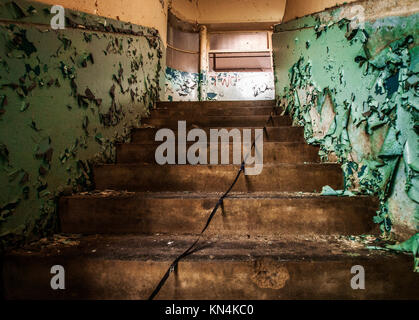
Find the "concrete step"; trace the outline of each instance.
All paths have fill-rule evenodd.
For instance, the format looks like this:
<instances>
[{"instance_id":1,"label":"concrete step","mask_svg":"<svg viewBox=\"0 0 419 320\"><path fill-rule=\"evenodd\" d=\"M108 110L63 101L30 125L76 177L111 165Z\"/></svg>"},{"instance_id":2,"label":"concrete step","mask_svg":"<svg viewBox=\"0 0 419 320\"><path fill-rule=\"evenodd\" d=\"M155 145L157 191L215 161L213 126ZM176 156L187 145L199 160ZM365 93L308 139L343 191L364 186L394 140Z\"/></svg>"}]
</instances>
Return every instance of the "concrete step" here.
<instances>
[{"instance_id":1,"label":"concrete step","mask_svg":"<svg viewBox=\"0 0 419 320\"><path fill-rule=\"evenodd\" d=\"M233 181L239 169L238 165L152 165L118 164L116 165L102 165L94 168L94 177L96 185L96 189L101 190L109 189L114 190L143 191L158 192L171 191L175 192L180 191L220 192L220 190L227 190ZM256 176L241 176L232 191L245 192L272 191L283 192L320 192L323 186L328 185L337 190L343 188L343 173L339 165L335 164L281 164L275 165L265 164L262 173Z\"/></svg>"},{"instance_id":2,"label":"concrete step","mask_svg":"<svg viewBox=\"0 0 419 320\"><path fill-rule=\"evenodd\" d=\"M264 142L305 142L304 137L304 127L267 127L264 136ZM134 129L132 133L132 142L145 144L146 143L150 143L154 144L155 140L156 132L160 129L156 128L141 128L137 129ZM210 129L212 128L207 127L189 126L188 130L195 128L200 128L204 130L209 138ZM261 129L264 127L237 127L243 135L243 129ZM170 128L176 133L177 131L177 123L176 126ZM230 131L235 128L225 127L226 130ZM221 128L214 127L211 129L216 129L220 130Z\"/></svg>"},{"instance_id":3,"label":"concrete step","mask_svg":"<svg viewBox=\"0 0 419 320\"><path fill-rule=\"evenodd\" d=\"M302 163L307 162L316 163L320 161L318 154L318 148L304 143L282 142L268 142L263 144L263 159L264 163ZM117 163L155 164L155 152L160 143L150 144L132 144L121 144L117 145ZM228 150L222 152L229 152L229 159L233 159L233 144L230 142ZM207 159L210 160L210 147L209 143L204 145L207 149ZM222 150L224 150L219 146L219 158L220 160ZM194 143L188 143L186 147L187 149ZM176 153L177 151L177 144L176 146Z\"/></svg>"},{"instance_id":4,"label":"concrete step","mask_svg":"<svg viewBox=\"0 0 419 320\"><path fill-rule=\"evenodd\" d=\"M372 234L377 232L377 225L372 222L379 205L376 198L362 196L356 197L327 197L316 194L260 193L252 193L246 194L234 193L224 200L222 205L206 233L218 235L266 235L339 234L343 235ZM97 234L130 233L151 234L155 233L176 234L198 234L205 224L213 208L222 194L218 193L136 193L109 191L104 191L61 198L59 208L62 232L67 233Z\"/></svg>"},{"instance_id":5,"label":"concrete step","mask_svg":"<svg viewBox=\"0 0 419 320\"><path fill-rule=\"evenodd\" d=\"M272 113L276 114L280 113L278 108L274 113L274 108L270 106L248 107L216 107L206 108L192 107L188 105L179 105L175 107L169 107L153 109L150 113L151 117L172 118L180 118L192 115L197 116L258 116L263 115L268 117Z\"/></svg>"},{"instance_id":6,"label":"concrete step","mask_svg":"<svg viewBox=\"0 0 419 320\"><path fill-rule=\"evenodd\" d=\"M300 237L286 238L252 237L204 238L198 251L180 262L176 272L171 275L155 299L232 299L418 299L419 274L412 272L413 264L411 255L389 253L382 251L365 249L365 244L342 237L319 236L314 238ZM181 236L137 236L128 235L124 236L94 236L67 238L55 236L50 242L45 240L15 251L6 253L2 272L5 298L9 299L147 299L159 282L174 259L194 242L195 237ZM66 286L64 290L52 290L50 284L53 275L49 272L54 265L64 266ZM365 290L354 290L351 286L351 279L356 275L351 273L352 266L362 266L365 271ZM367 244L376 245L371 239Z\"/></svg>"},{"instance_id":7,"label":"concrete step","mask_svg":"<svg viewBox=\"0 0 419 320\"><path fill-rule=\"evenodd\" d=\"M256 100L250 101L190 101L186 102L182 101L172 102L157 102L157 108L179 108L177 107L186 108L200 108L204 109L213 108L232 108L255 107L267 107L265 106L273 107L276 105L275 100Z\"/></svg>"},{"instance_id":8,"label":"concrete step","mask_svg":"<svg viewBox=\"0 0 419 320\"><path fill-rule=\"evenodd\" d=\"M143 118L141 123L148 125L164 128L177 128L178 124L178 121L186 121L188 126L218 127L225 127L262 126L267 126L271 127L278 126L291 126L292 122L291 118L287 116L274 116L270 118L264 115L260 116L210 116L194 115L192 114L186 117L177 119L169 118L163 118L159 117Z\"/></svg>"}]
</instances>

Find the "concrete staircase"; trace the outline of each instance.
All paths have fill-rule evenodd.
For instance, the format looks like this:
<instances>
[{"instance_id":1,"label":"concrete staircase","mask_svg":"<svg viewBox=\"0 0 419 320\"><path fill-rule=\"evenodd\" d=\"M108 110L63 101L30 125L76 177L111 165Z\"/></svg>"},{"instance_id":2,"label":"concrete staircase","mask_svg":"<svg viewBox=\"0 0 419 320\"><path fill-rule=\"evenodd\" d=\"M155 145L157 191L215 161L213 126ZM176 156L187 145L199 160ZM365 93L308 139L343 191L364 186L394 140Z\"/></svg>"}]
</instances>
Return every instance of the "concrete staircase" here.
<instances>
[{"instance_id":1,"label":"concrete staircase","mask_svg":"<svg viewBox=\"0 0 419 320\"><path fill-rule=\"evenodd\" d=\"M320 163L318 149L304 143L303 128L293 127L289 117L274 115L265 131L263 172L258 176L242 176L215 217L205 235L202 249L180 262L178 270L173 273L157 297L163 299L357 299L418 298L419 276L413 273L411 257L366 249L364 244L373 238L348 236L378 233L372 219L378 207L377 199L363 196L351 197L323 197L319 193L325 184L337 189L343 189L342 170L338 164ZM189 128L200 127L208 132L210 128L262 128L273 110L274 101L244 101L240 102L161 102L145 122L147 127L132 132L132 143L117 145L117 164L97 166L93 171L97 191L61 198L59 208L61 227L63 234L83 234L79 236L58 237L7 253L3 268L4 290L7 299L147 299L173 260L193 243L219 198L232 182L240 166L232 165L156 165L154 155L157 145L153 139L158 128L171 128L176 132L178 120L186 120ZM61 264L66 270L66 290L51 290L50 267ZM353 265L363 265L366 276L366 290L353 290L350 285Z\"/></svg>"}]
</instances>

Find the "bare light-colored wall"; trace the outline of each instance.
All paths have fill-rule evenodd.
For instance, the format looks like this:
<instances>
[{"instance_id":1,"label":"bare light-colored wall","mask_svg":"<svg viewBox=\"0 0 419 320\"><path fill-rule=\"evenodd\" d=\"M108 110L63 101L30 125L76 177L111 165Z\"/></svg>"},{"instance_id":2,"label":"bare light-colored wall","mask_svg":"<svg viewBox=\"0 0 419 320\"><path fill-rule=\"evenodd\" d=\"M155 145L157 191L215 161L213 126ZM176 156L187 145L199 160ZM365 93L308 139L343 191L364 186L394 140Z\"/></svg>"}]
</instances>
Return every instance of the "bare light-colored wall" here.
<instances>
[{"instance_id":1,"label":"bare light-colored wall","mask_svg":"<svg viewBox=\"0 0 419 320\"><path fill-rule=\"evenodd\" d=\"M225 23L265 22L270 22L277 23L281 21L284 14L286 0L275 0L277 1L267 0L198 0L198 22L202 24Z\"/></svg>"},{"instance_id":2,"label":"bare light-colored wall","mask_svg":"<svg viewBox=\"0 0 419 320\"><path fill-rule=\"evenodd\" d=\"M298 17L302 17L306 15L319 12L332 7L340 5L346 3L350 3L358 0L318 0L314 1L300 0L287 0L286 2L285 14L283 20L285 22L292 20Z\"/></svg>"},{"instance_id":3,"label":"bare light-colored wall","mask_svg":"<svg viewBox=\"0 0 419 320\"><path fill-rule=\"evenodd\" d=\"M178 18L183 21L185 21L191 23L197 23L198 19L198 0L171 0L169 3L169 10Z\"/></svg>"},{"instance_id":4,"label":"bare light-colored wall","mask_svg":"<svg viewBox=\"0 0 419 320\"><path fill-rule=\"evenodd\" d=\"M277 0L275 1L269 0L186 0L172 0L170 6L172 12L180 19L190 22L202 24L218 24L241 23L269 23L276 24L281 22L285 10L286 0Z\"/></svg>"},{"instance_id":5,"label":"bare light-colored wall","mask_svg":"<svg viewBox=\"0 0 419 320\"><path fill-rule=\"evenodd\" d=\"M40 2L53 5L61 5L66 8L96 15L128 22L135 24L154 28L158 30L161 36L163 43L166 44L167 34L167 20L168 0L141 0L137 1L129 0L41 0Z\"/></svg>"}]
</instances>

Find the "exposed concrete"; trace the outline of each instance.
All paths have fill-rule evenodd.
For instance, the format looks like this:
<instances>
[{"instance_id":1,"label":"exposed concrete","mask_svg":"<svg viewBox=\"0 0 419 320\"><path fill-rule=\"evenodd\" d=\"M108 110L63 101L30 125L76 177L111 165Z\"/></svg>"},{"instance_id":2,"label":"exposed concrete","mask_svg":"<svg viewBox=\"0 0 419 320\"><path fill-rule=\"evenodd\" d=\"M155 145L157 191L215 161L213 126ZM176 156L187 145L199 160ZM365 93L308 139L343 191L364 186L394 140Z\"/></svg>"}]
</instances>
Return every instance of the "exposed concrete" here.
<instances>
[{"instance_id":1,"label":"exposed concrete","mask_svg":"<svg viewBox=\"0 0 419 320\"><path fill-rule=\"evenodd\" d=\"M305 143L285 142L265 142L263 148L263 159L264 163L299 163L301 164L306 162L311 163L315 163L320 162L320 158L318 154L318 148ZM155 164L155 152L159 144L132 144L118 144L116 154L117 163ZM233 159L233 144L230 142L228 151L229 153L229 159ZM207 160L209 163L210 155L210 145L208 142L207 149ZM219 160L222 152L227 152L223 149L219 148ZM187 144L186 148L188 149L193 144L192 142ZM242 161L243 159L243 148L241 148L242 154Z\"/></svg>"},{"instance_id":2,"label":"exposed concrete","mask_svg":"<svg viewBox=\"0 0 419 320\"><path fill-rule=\"evenodd\" d=\"M186 121L188 125L194 126L217 127L245 127L243 126L257 127L266 125L268 127L291 126L292 122L291 118L287 116L273 116L270 118L264 115L258 116L209 116L205 118L193 116L175 119L154 117L141 119L145 126L152 126L164 128L173 128L178 126L178 121Z\"/></svg>"},{"instance_id":3,"label":"exposed concrete","mask_svg":"<svg viewBox=\"0 0 419 320\"><path fill-rule=\"evenodd\" d=\"M264 136L264 142L305 142L304 137L304 129L301 127L267 127ZM156 128L142 128L133 130L132 137L132 142L145 144L150 143L155 144L155 138L156 132L160 129ZM207 127L201 127L206 133L208 137L211 128ZM242 127L236 129L239 129L241 134L243 134L243 129L256 129L249 127ZM225 127L223 128L229 131L235 128L233 127ZM174 131L177 130L177 126L176 128L172 128ZM212 128L220 130L221 128ZM263 127L259 127L259 129L263 129Z\"/></svg>"},{"instance_id":4,"label":"exposed concrete","mask_svg":"<svg viewBox=\"0 0 419 320\"><path fill-rule=\"evenodd\" d=\"M287 282L290 278L289 272L287 268L283 263L268 258L264 258L255 262L254 274L250 277L253 283L260 288L273 289L278 290L284 288Z\"/></svg>"},{"instance_id":5,"label":"exposed concrete","mask_svg":"<svg viewBox=\"0 0 419 320\"><path fill-rule=\"evenodd\" d=\"M321 197L318 192L326 184L335 189L343 189L343 175L339 165L322 163L281 164L281 153L276 157L272 150L272 164L266 163L260 176L241 176L231 195L227 197L200 244L200 250L181 262L159 294L159 299L305 299L416 298L414 285L418 280L417 275L411 272L410 257L363 249L366 244L378 246L382 243L371 236L355 238L364 242L354 242L342 237L328 237L323 234L369 234L378 232L372 220L378 200L368 197ZM174 165L164 166L131 164L139 159L126 155L126 163L100 166L94 169L94 180L99 191L61 198L60 211L62 229L67 232L96 233L123 233L123 236L99 236L42 241L31 246L7 254L3 272L6 299L144 299L148 297L172 261L196 239L181 234L198 233L219 197L230 185L238 171L238 166ZM302 128L288 126L282 127L267 127L264 140L292 140L293 144L286 144L289 160L294 146L296 162L305 159L305 148L301 148ZM196 118L229 105L230 124L234 122L234 115L240 112L240 103L217 102L213 103L158 104L157 114L180 106L174 117L184 116L189 107L208 109L191 115ZM59 292L50 290L50 267L56 264L64 265L67 275L66 291ZM368 278L368 290L354 290L350 287L351 267L359 264L365 268ZM247 119L268 118L267 109L272 102L247 102L242 105L250 114ZM135 139L144 138L141 144L152 150L156 128L145 128L133 133ZM153 236L126 235L130 233L159 233ZM120 190L142 190L148 192L134 193ZM256 110L266 114L251 116ZM205 117L219 119L218 115Z\"/></svg>"},{"instance_id":6,"label":"exposed concrete","mask_svg":"<svg viewBox=\"0 0 419 320\"><path fill-rule=\"evenodd\" d=\"M176 108L191 108L198 107L203 109L226 108L239 108L235 110L239 113L242 107L253 107L270 106L273 108L275 105L275 100L256 100L254 101L202 101L180 102L158 102L157 107L178 109Z\"/></svg>"},{"instance_id":7,"label":"exposed concrete","mask_svg":"<svg viewBox=\"0 0 419 320\"><path fill-rule=\"evenodd\" d=\"M372 219L378 207L377 199L366 197L326 197L313 194L264 193L234 193L223 201L223 207L219 209L206 234L214 235L264 235L268 236L338 234L344 235L377 233L378 229ZM202 229L206 220L222 193L136 193L105 191L89 194L62 198L60 204L60 216L63 233L102 234L125 233L150 234L154 233L173 234L198 234Z\"/></svg>"},{"instance_id":8,"label":"exposed concrete","mask_svg":"<svg viewBox=\"0 0 419 320\"><path fill-rule=\"evenodd\" d=\"M189 106L180 106L176 108L160 108L154 109L150 111L150 117L171 118L176 118L180 119L187 116L196 116L200 115L204 117L209 116L232 116L236 115L245 116L259 116L264 115L268 117L271 113L278 114L278 112L274 111L272 107L268 106L254 107L240 107L239 112L238 112L237 108L224 107L202 108L192 108Z\"/></svg>"},{"instance_id":9,"label":"exposed concrete","mask_svg":"<svg viewBox=\"0 0 419 320\"><path fill-rule=\"evenodd\" d=\"M366 251L363 243L342 238L321 236L312 238L303 237L283 238L224 238L203 239L202 245L206 247L180 262L178 269L169 279L156 298L160 299L418 299L417 290L419 283L419 275L411 272L411 258L406 255L396 255L381 251ZM145 236L102 237L97 236L69 239L70 246L46 241L6 255L3 273L6 299L147 299L175 257L182 252L194 241L194 237L164 236ZM56 264L64 265L66 272L66 290L50 290L50 267ZM350 272L353 265L361 265L365 268L366 280L366 290L353 290L349 284L354 275ZM369 239L369 245L381 245Z\"/></svg>"},{"instance_id":10,"label":"exposed concrete","mask_svg":"<svg viewBox=\"0 0 419 320\"><path fill-rule=\"evenodd\" d=\"M232 165L179 165L168 165L162 166L151 164L140 164L127 159L118 165L99 166L94 169L96 188L100 190L108 189L138 191L197 191L206 192L227 190L237 172L238 166ZM342 172L338 165L332 164L317 164L313 163L303 164L281 164L280 155L278 155L276 163L264 163L264 168L261 175L241 177L232 191L302 191L307 192L320 191L324 185L328 184L335 189L342 189L343 177ZM197 127L202 126L206 128L220 127L253 126L264 125L269 118L267 115L255 116L230 116L226 117L214 116L203 117L198 114L192 114L189 118L189 127ZM259 102L259 101L244 103L215 102L207 103L159 103L157 107L162 108L174 109L178 106L188 107L199 106L213 110L226 106L240 114L240 107L260 107L272 105L272 101ZM147 122L153 125L176 130L179 118L153 117ZM291 125L289 117L273 116L267 128ZM159 114L164 112L164 109L157 109ZM153 136L148 136L149 140L154 140ZM149 154L155 153L148 148ZM156 130L148 130L150 134ZM303 151L297 147L298 152Z\"/></svg>"},{"instance_id":11,"label":"exposed concrete","mask_svg":"<svg viewBox=\"0 0 419 320\"><path fill-rule=\"evenodd\" d=\"M94 177L97 189L102 190L110 189L115 190L144 191L195 191L206 192L227 190L231 184L240 166L234 165L143 165L121 164L117 165L102 165L94 168ZM328 185L337 190L343 190L343 175L341 167L336 164L279 164L271 165L265 164L261 174L257 176L241 176L232 191L249 192L259 191L304 192L320 192L323 186Z\"/></svg>"}]
</instances>

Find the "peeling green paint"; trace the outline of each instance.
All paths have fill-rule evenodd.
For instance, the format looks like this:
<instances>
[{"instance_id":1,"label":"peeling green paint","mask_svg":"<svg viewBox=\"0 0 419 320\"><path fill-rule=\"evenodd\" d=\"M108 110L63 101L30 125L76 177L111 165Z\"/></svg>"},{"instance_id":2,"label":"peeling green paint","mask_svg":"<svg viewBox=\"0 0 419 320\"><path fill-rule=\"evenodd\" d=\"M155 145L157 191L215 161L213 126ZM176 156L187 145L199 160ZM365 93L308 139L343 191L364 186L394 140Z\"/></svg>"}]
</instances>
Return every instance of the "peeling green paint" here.
<instances>
[{"instance_id":1,"label":"peeling green paint","mask_svg":"<svg viewBox=\"0 0 419 320\"><path fill-rule=\"evenodd\" d=\"M166 66L165 79L165 87L166 100L170 101L169 96L171 97L172 101L197 101L199 96L198 90L199 84L199 73L193 73L180 71Z\"/></svg>"},{"instance_id":2,"label":"peeling green paint","mask_svg":"<svg viewBox=\"0 0 419 320\"><path fill-rule=\"evenodd\" d=\"M348 190L335 190L329 186L324 186L322 189L321 195L326 196L347 196L351 197L355 196L355 194Z\"/></svg>"},{"instance_id":3,"label":"peeling green paint","mask_svg":"<svg viewBox=\"0 0 419 320\"><path fill-rule=\"evenodd\" d=\"M319 145L321 158L326 161L336 159L341 163L345 176L345 189L355 193L379 195L381 205L374 222L380 223L383 233L388 234L394 225L406 226L414 232L419 231L419 193L418 100L419 92L418 80L419 42L417 22L418 15L378 18L371 22L367 21L363 29L352 29L348 19L335 19L341 9L335 9L323 14L316 14L276 26L273 41L277 101L287 113L292 115L296 125L304 126L306 139L309 143ZM406 180L402 190L398 182ZM324 21L325 15L330 20ZM325 193L332 193L326 188Z\"/></svg>"},{"instance_id":4,"label":"peeling green paint","mask_svg":"<svg viewBox=\"0 0 419 320\"><path fill-rule=\"evenodd\" d=\"M414 268L413 268L415 272L419 272L419 233L418 233L406 241L399 244L386 246L386 248L390 249L391 250L402 252L412 253L412 254L414 258Z\"/></svg>"},{"instance_id":5,"label":"peeling green paint","mask_svg":"<svg viewBox=\"0 0 419 320\"><path fill-rule=\"evenodd\" d=\"M95 163L113 162L115 158L115 143L128 140L130 128L141 125L141 117L159 97L163 46L156 30L73 11L66 9L66 24L69 28L58 31L49 30L50 17L49 6L33 2L0 0L0 128L0 236L3 241L10 242L44 235L55 230L57 219L57 199L61 195L93 188L92 167Z\"/></svg>"}]
</instances>

